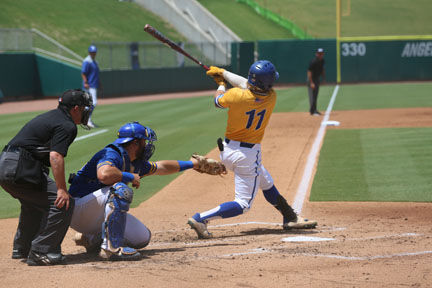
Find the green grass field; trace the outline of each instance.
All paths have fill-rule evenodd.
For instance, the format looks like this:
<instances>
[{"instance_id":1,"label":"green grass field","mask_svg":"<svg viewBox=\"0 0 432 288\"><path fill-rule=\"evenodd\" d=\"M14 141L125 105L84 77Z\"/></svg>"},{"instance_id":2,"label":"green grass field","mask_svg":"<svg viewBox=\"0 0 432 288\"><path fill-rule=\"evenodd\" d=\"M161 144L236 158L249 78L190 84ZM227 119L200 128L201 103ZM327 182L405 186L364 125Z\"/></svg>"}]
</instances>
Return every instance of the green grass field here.
<instances>
[{"instance_id":1,"label":"green grass field","mask_svg":"<svg viewBox=\"0 0 432 288\"><path fill-rule=\"evenodd\" d=\"M216 1L212 0L199 0L199 2L235 33L244 41L268 40L273 39L279 39L294 38L290 31L258 15L248 6L244 4L238 3L234 0L220 0Z\"/></svg>"},{"instance_id":2,"label":"green grass field","mask_svg":"<svg viewBox=\"0 0 432 288\"><path fill-rule=\"evenodd\" d=\"M0 28L36 28L53 38L83 57L87 56L87 48L92 41L123 41L127 42L140 41L156 42L154 38L143 31L143 27L148 23L152 25L171 39L176 41L185 40L172 26L157 16L146 10L137 4L129 1L122 2L115 0L72 0L68 1L52 0L18 0L2 0L0 12Z\"/></svg>"},{"instance_id":3,"label":"green grass field","mask_svg":"<svg viewBox=\"0 0 432 288\"><path fill-rule=\"evenodd\" d=\"M432 180L430 176L432 169L432 155L430 148L432 144L432 127L430 128L392 128L370 129L340 129L327 131L320 154L316 173L311 192L310 201L401 201L428 202L432 201ZM340 88L333 110L350 110L396 108L432 107L432 100L430 96L431 83L408 83L400 84L347 85Z\"/></svg>"},{"instance_id":4,"label":"green grass field","mask_svg":"<svg viewBox=\"0 0 432 288\"><path fill-rule=\"evenodd\" d=\"M36 28L53 38L80 55L85 57L89 43L105 41L144 41L157 42L143 30L144 25L149 23L156 27L163 33L175 41L186 40L171 25L133 2L112 0L95 0L91 1L81 0L60 1L56 0L2 0L0 12L0 28ZM361 1L351 1L350 15L342 17L342 36L403 35L432 35L432 18L430 14L432 7L432 2L428 0L384 0L380 1L368 0ZM289 31L257 15L249 6L239 3L234 0L199 0L199 2L231 29L241 38L246 41L294 38ZM291 20L312 36L318 38L332 38L336 36L335 19L335 0L256 0L260 5L282 16ZM344 6L348 0L341 0Z\"/></svg>"},{"instance_id":5,"label":"green grass field","mask_svg":"<svg viewBox=\"0 0 432 288\"><path fill-rule=\"evenodd\" d=\"M342 9L341 26L341 36L369 36L392 35L432 35L432 17L430 17L430 12L432 8L432 2L428 0L415 0L411 1L403 0L364 0L360 1L350 0L341 0ZM260 5L292 21L312 36L318 38L336 38L336 0L254 0ZM231 27L230 23L226 24Z\"/></svg>"},{"instance_id":6,"label":"green grass field","mask_svg":"<svg viewBox=\"0 0 432 288\"><path fill-rule=\"evenodd\" d=\"M320 156L318 169L312 189L311 201L339 200L368 201L432 201L429 191L432 186L430 175L432 169L430 148L432 143L432 128L396 128L392 129L358 129L348 130L342 129L327 131ZM75 172L86 163L94 153L116 138L116 132L122 124L132 121L138 121L153 128L157 133L156 153L151 160L174 159L187 160L192 152L205 154L216 146L216 138L224 134L226 115L225 111L214 108L210 95L197 98L98 106L94 116L95 123L102 124L99 128L89 131L79 128L78 137L104 129L110 131L71 144L66 161L66 173ZM432 107L432 102L428 93L432 88L432 83L392 84L352 85L342 86L336 100L334 110L342 110L405 107ZM294 87L278 91L278 101L274 112L306 112L308 108L307 91L305 87ZM41 112L0 115L3 130L0 139L0 146L4 146L26 122ZM175 175L146 177L142 182L142 186L134 196L134 207L158 191L180 174ZM0 196L1 205L0 218L15 217L19 214L18 202L2 190ZM335 86L322 86L319 101L319 109L325 111Z\"/></svg>"},{"instance_id":7,"label":"green grass field","mask_svg":"<svg viewBox=\"0 0 432 288\"><path fill-rule=\"evenodd\" d=\"M310 201L379 201L392 202L396 201L417 202L432 202L432 179L430 175L432 168L432 154L430 149L432 142L432 127L428 128L404 128L331 130L327 131L320 155L317 171L312 188Z\"/></svg>"}]
</instances>

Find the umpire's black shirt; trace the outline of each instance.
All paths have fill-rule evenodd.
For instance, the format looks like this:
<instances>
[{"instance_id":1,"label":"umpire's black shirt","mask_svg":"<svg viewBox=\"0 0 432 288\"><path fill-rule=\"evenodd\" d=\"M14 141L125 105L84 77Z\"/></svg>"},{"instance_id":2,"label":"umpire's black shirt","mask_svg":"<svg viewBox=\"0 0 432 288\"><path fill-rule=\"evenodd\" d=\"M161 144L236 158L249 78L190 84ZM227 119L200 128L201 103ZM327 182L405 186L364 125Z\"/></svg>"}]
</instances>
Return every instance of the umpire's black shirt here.
<instances>
[{"instance_id":1,"label":"umpire's black shirt","mask_svg":"<svg viewBox=\"0 0 432 288\"><path fill-rule=\"evenodd\" d=\"M320 59L317 57L316 57L310 62L308 70L311 71L312 76L312 80L314 83L319 82L320 77L323 72L325 62L324 59Z\"/></svg>"},{"instance_id":2,"label":"umpire's black shirt","mask_svg":"<svg viewBox=\"0 0 432 288\"><path fill-rule=\"evenodd\" d=\"M28 122L8 144L8 145L21 147L29 151L37 158L43 162L46 166L50 166L49 155L49 151L55 151L66 157L68 149L74 140L77 134L77 129L76 125L69 114L65 107L52 110L37 116Z\"/></svg>"}]
</instances>

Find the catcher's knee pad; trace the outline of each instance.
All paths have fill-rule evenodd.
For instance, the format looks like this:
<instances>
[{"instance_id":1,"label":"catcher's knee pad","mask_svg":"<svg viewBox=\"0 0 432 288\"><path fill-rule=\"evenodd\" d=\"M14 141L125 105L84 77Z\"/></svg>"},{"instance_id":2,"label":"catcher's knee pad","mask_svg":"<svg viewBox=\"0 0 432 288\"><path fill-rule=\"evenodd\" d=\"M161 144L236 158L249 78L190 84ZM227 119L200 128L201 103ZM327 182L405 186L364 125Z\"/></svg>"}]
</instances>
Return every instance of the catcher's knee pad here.
<instances>
[{"instance_id":1,"label":"catcher's knee pad","mask_svg":"<svg viewBox=\"0 0 432 288\"><path fill-rule=\"evenodd\" d=\"M123 183L116 183L110 190L110 195L106 205L105 212L105 221L103 224L103 230L102 228L104 243L106 241L107 249L115 252L123 245L123 241L125 229L127 211L129 210L129 206L132 201L133 197L133 190Z\"/></svg>"}]
</instances>

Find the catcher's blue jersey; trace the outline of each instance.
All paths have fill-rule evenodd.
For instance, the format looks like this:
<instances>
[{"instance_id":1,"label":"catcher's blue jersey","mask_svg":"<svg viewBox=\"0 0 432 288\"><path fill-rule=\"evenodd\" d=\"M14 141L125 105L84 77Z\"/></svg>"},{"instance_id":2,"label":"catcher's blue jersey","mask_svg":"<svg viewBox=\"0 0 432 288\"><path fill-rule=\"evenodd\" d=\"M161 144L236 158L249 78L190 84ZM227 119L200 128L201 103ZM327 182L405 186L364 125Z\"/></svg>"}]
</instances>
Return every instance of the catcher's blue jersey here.
<instances>
[{"instance_id":1,"label":"catcher's blue jersey","mask_svg":"<svg viewBox=\"0 0 432 288\"><path fill-rule=\"evenodd\" d=\"M120 145L113 143L111 143L97 153L78 171L71 184L69 191L72 197L83 197L106 186L97 179L97 169L102 166L107 165L116 167L122 171L137 173L141 176L153 174L157 169L157 164L154 162L139 160L138 159L131 162L129 156L124 148Z\"/></svg>"}]
</instances>

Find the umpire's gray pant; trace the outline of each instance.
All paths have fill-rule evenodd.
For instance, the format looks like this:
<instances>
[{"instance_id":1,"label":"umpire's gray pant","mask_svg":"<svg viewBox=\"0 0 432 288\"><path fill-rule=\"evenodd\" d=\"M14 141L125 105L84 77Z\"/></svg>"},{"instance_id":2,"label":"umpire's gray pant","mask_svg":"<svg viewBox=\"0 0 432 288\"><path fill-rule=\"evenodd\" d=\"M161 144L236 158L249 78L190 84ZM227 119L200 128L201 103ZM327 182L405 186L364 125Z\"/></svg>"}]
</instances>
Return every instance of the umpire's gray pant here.
<instances>
[{"instance_id":1,"label":"umpire's gray pant","mask_svg":"<svg viewBox=\"0 0 432 288\"><path fill-rule=\"evenodd\" d=\"M54 203L57 197L57 187L55 182L45 172L46 182L43 187L37 188L17 184L1 182L0 184L4 190L20 201L21 205L21 210L18 227L14 239L13 249L22 251L27 254L30 250L41 253L61 253L61 244L69 227L74 209L74 199L70 197L69 210L64 207L60 209L55 206Z\"/></svg>"},{"instance_id":2,"label":"umpire's gray pant","mask_svg":"<svg viewBox=\"0 0 432 288\"><path fill-rule=\"evenodd\" d=\"M314 82L315 86L315 90L310 87L310 84L308 84L308 91L310 107L309 111L311 115L312 115L317 112L318 112L317 107L317 101L319 90L320 82L318 81L319 82Z\"/></svg>"}]
</instances>

